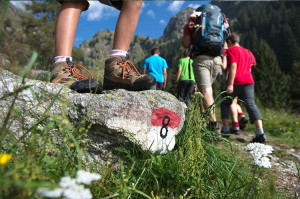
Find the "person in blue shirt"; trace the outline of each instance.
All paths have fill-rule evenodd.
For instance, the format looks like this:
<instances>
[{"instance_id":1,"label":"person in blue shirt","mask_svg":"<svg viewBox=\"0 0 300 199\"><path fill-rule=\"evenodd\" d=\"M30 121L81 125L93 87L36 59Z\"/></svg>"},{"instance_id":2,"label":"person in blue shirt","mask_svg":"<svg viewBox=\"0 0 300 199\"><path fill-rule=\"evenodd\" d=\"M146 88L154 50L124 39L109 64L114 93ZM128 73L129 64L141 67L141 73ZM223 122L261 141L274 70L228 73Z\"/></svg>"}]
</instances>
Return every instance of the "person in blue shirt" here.
<instances>
[{"instance_id":1,"label":"person in blue shirt","mask_svg":"<svg viewBox=\"0 0 300 199\"><path fill-rule=\"evenodd\" d=\"M145 60L145 62L143 66L143 72L144 74L148 74L154 76L156 80L156 84L151 87L150 89L155 90L165 90L166 86L167 78L167 68L168 68L166 60L160 56L159 48L155 47L151 49L151 52L152 56L151 56Z\"/></svg>"}]
</instances>

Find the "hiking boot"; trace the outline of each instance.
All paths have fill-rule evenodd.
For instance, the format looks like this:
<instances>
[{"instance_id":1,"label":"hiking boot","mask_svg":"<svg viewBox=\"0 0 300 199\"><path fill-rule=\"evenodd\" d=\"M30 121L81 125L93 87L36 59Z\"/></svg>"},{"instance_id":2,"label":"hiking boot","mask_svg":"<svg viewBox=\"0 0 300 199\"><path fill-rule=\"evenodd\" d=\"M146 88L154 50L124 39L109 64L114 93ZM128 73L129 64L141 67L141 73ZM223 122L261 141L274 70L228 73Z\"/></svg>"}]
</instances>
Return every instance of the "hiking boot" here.
<instances>
[{"instance_id":1,"label":"hiking boot","mask_svg":"<svg viewBox=\"0 0 300 199\"><path fill-rule=\"evenodd\" d=\"M215 131L219 129L220 128L217 122L209 122L207 125L207 129L209 129L211 131Z\"/></svg>"},{"instance_id":2,"label":"hiking boot","mask_svg":"<svg viewBox=\"0 0 300 199\"><path fill-rule=\"evenodd\" d=\"M221 131L221 136L225 138L229 138L230 137L230 133L227 129L227 131L222 128Z\"/></svg>"},{"instance_id":3,"label":"hiking boot","mask_svg":"<svg viewBox=\"0 0 300 199\"><path fill-rule=\"evenodd\" d=\"M230 130L231 135L232 134L239 135L240 133L240 127L236 126L233 126Z\"/></svg>"},{"instance_id":4,"label":"hiking boot","mask_svg":"<svg viewBox=\"0 0 300 199\"><path fill-rule=\"evenodd\" d=\"M248 123L248 119L244 116L242 116L239 121L239 126L241 130L245 128L247 123Z\"/></svg>"},{"instance_id":5,"label":"hiking boot","mask_svg":"<svg viewBox=\"0 0 300 199\"><path fill-rule=\"evenodd\" d=\"M263 143L268 142L268 140L265 134L259 134L261 135L256 135L256 137L250 142L254 142Z\"/></svg>"},{"instance_id":6,"label":"hiking boot","mask_svg":"<svg viewBox=\"0 0 300 199\"><path fill-rule=\"evenodd\" d=\"M50 81L52 83L57 83L62 84L66 86L72 90L76 91L79 93L102 93L102 87L101 82L97 82L93 77L91 73L84 67L80 65L76 65L68 59L67 60L66 62L57 62L53 65L53 69L52 74ZM88 78L83 75L82 69L83 69L88 72L91 77L92 78Z\"/></svg>"},{"instance_id":7,"label":"hiking boot","mask_svg":"<svg viewBox=\"0 0 300 199\"><path fill-rule=\"evenodd\" d=\"M112 56L105 60L105 71L103 87L104 90L119 89L125 89L131 91L136 91L147 90L156 83L156 80L154 76L150 75L141 75L130 61L126 60L126 57L122 56Z\"/></svg>"}]
</instances>

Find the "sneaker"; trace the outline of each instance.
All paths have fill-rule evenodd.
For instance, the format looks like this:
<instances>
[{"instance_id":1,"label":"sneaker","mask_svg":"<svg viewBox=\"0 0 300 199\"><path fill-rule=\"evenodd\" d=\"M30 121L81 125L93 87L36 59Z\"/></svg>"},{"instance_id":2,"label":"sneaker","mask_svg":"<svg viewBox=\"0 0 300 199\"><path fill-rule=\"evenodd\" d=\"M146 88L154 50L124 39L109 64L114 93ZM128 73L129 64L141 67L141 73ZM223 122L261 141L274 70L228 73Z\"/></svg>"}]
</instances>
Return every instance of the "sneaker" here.
<instances>
[{"instance_id":1,"label":"sneaker","mask_svg":"<svg viewBox=\"0 0 300 199\"><path fill-rule=\"evenodd\" d=\"M66 62L59 62L55 63L52 67L53 67L52 75L50 81L52 83L57 83L62 84L79 93L91 93L89 92L96 93L102 93L102 87L101 83L96 81L93 77L91 73L84 67L80 65L76 65L68 59L67 60ZM91 78L88 78L83 75L82 69L88 72Z\"/></svg>"},{"instance_id":2,"label":"sneaker","mask_svg":"<svg viewBox=\"0 0 300 199\"><path fill-rule=\"evenodd\" d=\"M268 142L268 140L265 134L259 134L261 135L256 135L256 137L251 141L254 142L263 143Z\"/></svg>"},{"instance_id":3,"label":"sneaker","mask_svg":"<svg viewBox=\"0 0 300 199\"><path fill-rule=\"evenodd\" d=\"M207 129L209 129L211 131L215 131L219 129L220 128L217 122L209 122L207 125Z\"/></svg>"},{"instance_id":4,"label":"sneaker","mask_svg":"<svg viewBox=\"0 0 300 199\"><path fill-rule=\"evenodd\" d=\"M242 116L239 121L239 126L241 130L245 128L247 123L248 123L248 119L244 116Z\"/></svg>"},{"instance_id":5,"label":"sneaker","mask_svg":"<svg viewBox=\"0 0 300 199\"><path fill-rule=\"evenodd\" d=\"M231 135L232 134L239 135L240 133L240 127L236 126L233 126L230 130Z\"/></svg>"},{"instance_id":6,"label":"sneaker","mask_svg":"<svg viewBox=\"0 0 300 199\"><path fill-rule=\"evenodd\" d=\"M230 132L225 130L222 128L221 131L221 136L225 138L229 138L230 136Z\"/></svg>"},{"instance_id":7,"label":"sneaker","mask_svg":"<svg viewBox=\"0 0 300 199\"><path fill-rule=\"evenodd\" d=\"M156 83L156 80L154 76L150 75L141 75L130 61L126 60L126 57L122 56L112 56L105 60L105 70L104 81L103 86L104 90L119 89L124 89L132 91L136 91L147 90Z\"/></svg>"}]
</instances>

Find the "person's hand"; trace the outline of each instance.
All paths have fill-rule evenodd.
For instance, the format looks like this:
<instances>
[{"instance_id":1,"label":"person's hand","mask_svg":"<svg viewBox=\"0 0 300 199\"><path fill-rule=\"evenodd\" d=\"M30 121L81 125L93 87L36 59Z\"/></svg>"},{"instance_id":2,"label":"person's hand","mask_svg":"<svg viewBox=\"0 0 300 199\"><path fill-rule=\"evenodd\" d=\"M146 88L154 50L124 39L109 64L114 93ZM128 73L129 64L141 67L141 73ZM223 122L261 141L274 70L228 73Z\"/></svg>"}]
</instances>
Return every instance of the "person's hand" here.
<instances>
[{"instance_id":1,"label":"person's hand","mask_svg":"<svg viewBox=\"0 0 300 199\"><path fill-rule=\"evenodd\" d=\"M227 94L229 94L233 93L233 89L234 91L233 86L234 85L228 85L226 90Z\"/></svg>"}]
</instances>

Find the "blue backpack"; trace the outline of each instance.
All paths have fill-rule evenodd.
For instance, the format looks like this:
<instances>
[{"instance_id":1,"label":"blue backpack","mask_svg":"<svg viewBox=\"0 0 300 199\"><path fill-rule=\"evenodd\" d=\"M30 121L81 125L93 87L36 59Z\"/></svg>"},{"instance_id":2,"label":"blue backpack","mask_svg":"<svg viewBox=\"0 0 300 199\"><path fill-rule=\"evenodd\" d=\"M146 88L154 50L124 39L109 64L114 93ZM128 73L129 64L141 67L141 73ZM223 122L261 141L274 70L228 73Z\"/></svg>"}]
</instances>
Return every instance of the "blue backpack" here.
<instances>
[{"instance_id":1,"label":"blue backpack","mask_svg":"<svg viewBox=\"0 0 300 199\"><path fill-rule=\"evenodd\" d=\"M195 39L196 43L194 47L193 51L198 53L203 54L214 56L221 56L224 45L225 39L230 35L230 31L228 23L226 16L222 13L220 8L218 6L210 4L206 4L196 9L196 12L201 12L201 15L196 19L195 30Z\"/></svg>"}]
</instances>

